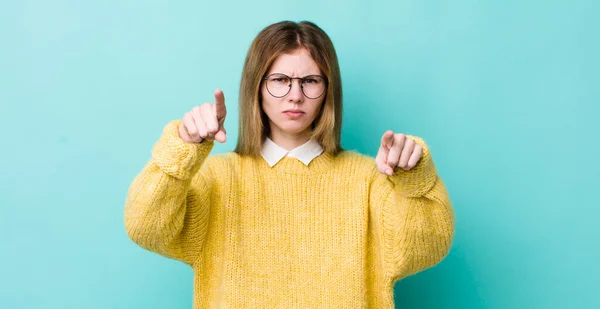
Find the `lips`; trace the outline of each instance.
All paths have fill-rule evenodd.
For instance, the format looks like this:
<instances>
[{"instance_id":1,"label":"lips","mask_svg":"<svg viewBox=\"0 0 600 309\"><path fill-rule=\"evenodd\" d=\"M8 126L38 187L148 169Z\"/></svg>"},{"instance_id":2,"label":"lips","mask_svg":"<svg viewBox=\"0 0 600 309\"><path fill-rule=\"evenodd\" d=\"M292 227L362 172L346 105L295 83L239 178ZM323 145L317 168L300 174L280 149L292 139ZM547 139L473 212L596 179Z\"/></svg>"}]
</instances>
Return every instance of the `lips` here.
<instances>
[{"instance_id":1,"label":"lips","mask_svg":"<svg viewBox=\"0 0 600 309\"><path fill-rule=\"evenodd\" d=\"M282 113L285 115L290 119L298 119L302 118L305 114L303 111L299 110L287 110Z\"/></svg>"}]
</instances>

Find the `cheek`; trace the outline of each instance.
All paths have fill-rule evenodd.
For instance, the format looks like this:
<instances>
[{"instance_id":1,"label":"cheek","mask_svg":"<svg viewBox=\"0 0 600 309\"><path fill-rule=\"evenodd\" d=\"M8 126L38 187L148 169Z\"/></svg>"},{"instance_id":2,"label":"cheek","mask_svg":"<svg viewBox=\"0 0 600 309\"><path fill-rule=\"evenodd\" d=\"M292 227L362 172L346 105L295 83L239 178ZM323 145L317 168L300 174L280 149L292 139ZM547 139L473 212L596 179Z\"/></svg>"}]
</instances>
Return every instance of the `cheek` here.
<instances>
[{"instance_id":1,"label":"cheek","mask_svg":"<svg viewBox=\"0 0 600 309\"><path fill-rule=\"evenodd\" d=\"M321 103L314 102L313 107L311 110L311 114L312 113L314 117L313 118L321 111L322 105L325 103L323 102L319 102Z\"/></svg>"},{"instance_id":2,"label":"cheek","mask_svg":"<svg viewBox=\"0 0 600 309\"><path fill-rule=\"evenodd\" d=\"M261 101L264 107L265 106L274 106L274 98L268 92L264 86L261 86L260 91L261 97Z\"/></svg>"},{"instance_id":3,"label":"cheek","mask_svg":"<svg viewBox=\"0 0 600 309\"><path fill-rule=\"evenodd\" d=\"M261 104L262 109L266 115L270 118L272 118L277 112L275 109L275 102L274 102L269 98L267 98L263 97Z\"/></svg>"},{"instance_id":4,"label":"cheek","mask_svg":"<svg viewBox=\"0 0 600 309\"><path fill-rule=\"evenodd\" d=\"M261 85L260 88L261 99L263 99L263 100L268 97L269 94L268 93L264 85Z\"/></svg>"}]
</instances>

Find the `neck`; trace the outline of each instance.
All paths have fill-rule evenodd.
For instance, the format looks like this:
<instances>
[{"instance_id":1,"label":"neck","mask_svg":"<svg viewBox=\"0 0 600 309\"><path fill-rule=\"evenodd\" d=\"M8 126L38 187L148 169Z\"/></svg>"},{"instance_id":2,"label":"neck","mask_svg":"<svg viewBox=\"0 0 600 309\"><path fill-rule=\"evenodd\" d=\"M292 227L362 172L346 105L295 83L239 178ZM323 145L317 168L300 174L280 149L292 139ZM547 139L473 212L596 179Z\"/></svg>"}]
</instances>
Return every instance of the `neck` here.
<instances>
[{"instance_id":1,"label":"neck","mask_svg":"<svg viewBox=\"0 0 600 309\"><path fill-rule=\"evenodd\" d=\"M308 141L310 137L310 130L302 133L296 134L291 134L283 132L272 132L269 138L278 145L283 148L287 150L291 150L297 147L302 145Z\"/></svg>"}]
</instances>

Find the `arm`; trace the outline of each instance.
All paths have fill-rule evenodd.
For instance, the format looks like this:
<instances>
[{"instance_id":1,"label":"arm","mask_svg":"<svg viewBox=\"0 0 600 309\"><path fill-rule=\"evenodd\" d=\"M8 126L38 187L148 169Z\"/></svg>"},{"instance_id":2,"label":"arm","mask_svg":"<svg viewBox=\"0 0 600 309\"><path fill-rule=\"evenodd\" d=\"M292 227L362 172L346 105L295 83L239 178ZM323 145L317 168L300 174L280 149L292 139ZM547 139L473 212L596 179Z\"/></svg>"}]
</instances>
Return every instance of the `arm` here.
<instances>
[{"instance_id":1,"label":"arm","mask_svg":"<svg viewBox=\"0 0 600 309\"><path fill-rule=\"evenodd\" d=\"M400 168L395 168L393 175L387 176L375 170L371 190L372 219L376 227L386 275L395 280L399 279L426 269L440 262L449 253L454 233L454 215L448 193L442 181L438 176L428 148L422 139L415 137L410 137L423 147L423 155L419 162L413 169L406 171Z\"/></svg>"},{"instance_id":2,"label":"arm","mask_svg":"<svg viewBox=\"0 0 600 309\"><path fill-rule=\"evenodd\" d=\"M166 126L161 137L152 150L151 160L135 178L129 189L125 204L124 217L125 228L130 238L136 243L144 248L170 258L179 260L192 265L200 252L205 237L208 218L209 196L211 189L211 180L206 168L203 163L212 149L214 142L208 140L198 144L185 143L178 135L178 128L180 121L173 121ZM193 208L187 204L188 194L191 189L192 178L195 202Z\"/></svg>"}]
</instances>

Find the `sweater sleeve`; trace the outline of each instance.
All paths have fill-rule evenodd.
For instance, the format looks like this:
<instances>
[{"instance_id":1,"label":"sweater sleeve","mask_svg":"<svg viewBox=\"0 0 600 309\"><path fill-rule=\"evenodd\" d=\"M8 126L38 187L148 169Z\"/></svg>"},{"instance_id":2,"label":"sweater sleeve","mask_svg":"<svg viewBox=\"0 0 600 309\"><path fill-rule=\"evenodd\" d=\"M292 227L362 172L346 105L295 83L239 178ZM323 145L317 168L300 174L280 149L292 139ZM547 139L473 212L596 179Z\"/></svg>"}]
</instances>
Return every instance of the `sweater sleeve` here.
<instances>
[{"instance_id":1,"label":"sweater sleeve","mask_svg":"<svg viewBox=\"0 0 600 309\"><path fill-rule=\"evenodd\" d=\"M417 137L409 136L423 147L423 154L420 161L413 169L406 171L400 168L396 168L394 174L390 176L384 175L374 169L374 179L371 186L371 195L372 219L375 224L378 236L380 249L386 274L394 281L426 269L439 263L449 252L454 234L454 215L448 193L444 184L437 174L436 169L427 146L423 140Z\"/></svg>"},{"instance_id":2,"label":"sweater sleeve","mask_svg":"<svg viewBox=\"0 0 600 309\"><path fill-rule=\"evenodd\" d=\"M152 150L152 155L150 160L143 169L134 179L129 189L125 204L124 215L124 221L126 232L135 243L144 248L169 258L175 259L191 265L199 254L205 237L208 218L209 199L212 181L206 168L203 164L213 147L215 142L205 142L198 144L187 144L178 135L179 120L168 123L162 134ZM190 198L194 199L193 207L187 202Z\"/></svg>"}]
</instances>

